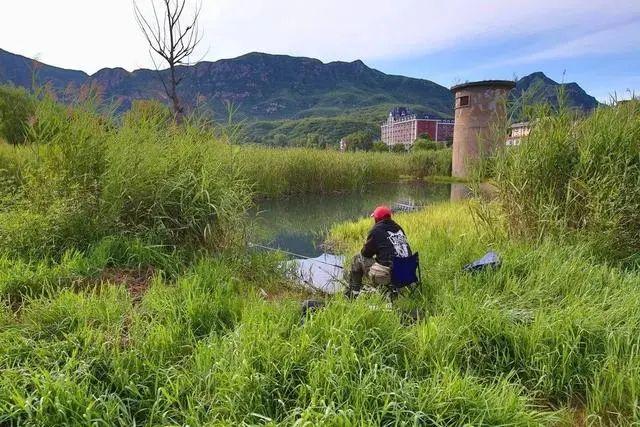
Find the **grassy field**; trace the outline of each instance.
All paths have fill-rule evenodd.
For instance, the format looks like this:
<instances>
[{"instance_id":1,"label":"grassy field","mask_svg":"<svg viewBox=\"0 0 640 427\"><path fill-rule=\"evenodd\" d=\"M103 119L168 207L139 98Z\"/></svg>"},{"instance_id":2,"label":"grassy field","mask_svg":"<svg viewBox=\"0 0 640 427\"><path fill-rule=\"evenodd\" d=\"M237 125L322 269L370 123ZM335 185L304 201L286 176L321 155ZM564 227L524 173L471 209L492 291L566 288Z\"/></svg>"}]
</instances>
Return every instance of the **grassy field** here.
<instances>
[{"instance_id":1,"label":"grassy field","mask_svg":"<svg viewBox=\"0 0 640 427\"><path fill-rule=\"evenodd\" d=\"M566 246L554 241L544 241L536 244L514 241L502 233L492 233L483 228L476 228L468 205L443 204L423 212L403 215L398 218L410 237L414 250L420 251L425 281L422 294L417 301L403 301L408 307L417 306L429 313L426 322L410 330L429 343L419 352L409 358L440 369L468 376L485 385L501 384L528 405L509 411L512 422L525 408L540 417L552 415L569 424L583 420L596 424L624 425L640 421L638 413L640 359L638 330L640 326L640 274L611 266L590 255L587 245ZM332 236L352 252L361 244L362 236L370 225L368 220L355 223L335 226ZM498 252L504 261L501 269L473 275L461 272L463 264L480 257L489 249Z\"/></svg>"},{"instance_id":2,"label":"grassy field","mask_svg":"<svg viewBox=\"0 0 640 427\"><path fill-rule=\"evenodd\" d=\"M548 115L519 149L500 153L493 163L493 179L497 189L497 200L438 204L419 212L397 215L415 249L421 253L423 285L416 298L403 297L391 308L377 295L347 301L338 295L313 316L302 320L299 302L308 295L285 279L278 256L248 253L243 247L247 222L245 213L257 197L345 190L402 176L446 175L449 154L444 150L411 156L237 147L197 121L178 128L153 115L130 117L117 126L86 104L69 109L46 99L37 103L35 115L27 126L28 145L0 148L0 425L631 425L640 423L640 281L637 254L639 192L634 190L640 173L638 105L604 109L587 118ZM349 255L357 250L371 224L370 219L333 226L332 245ZM492 249L502 255L502 268L471 275L461 271L462 266ZM416 323L407 314L417 308L424 316ZM608 239L598 238L598 228Z\"/></svg>"},{"instance_id":3,"label":"grassy field","mask_svg":"<svg viewBox=\"0 0 640 427\"><path fill-rule=\"evenodd\" d=\"M398 221L405 227L413 245L422 254L424 285L418 299L402 299L392 311L374 297L351 302L336 296L327 308L301 323L297 292L281 279L274 259L255 256L205 257L191 263L149 247L120 240L106 241L86 254L69 254L60 263L18 263L5 259L0 289L5 306L0 317L0 423L129 425L134 424L211 424L390 425L404 424L491 425L580 424L581 420L596 424L629 424L638 420L640 349L640 275L598 263L581 247L544 243L534 247L476 229L468 204L440 204L423 212L400 215ZM504 257L502 269L473 275L461 272L461 265L482 255L490 247ZM346 249L355 250L370 223L366 221L336 226L332 234ZM418 306L426 318L417 324L407 323L403 313Z\"/></svg>"}]
</instances>

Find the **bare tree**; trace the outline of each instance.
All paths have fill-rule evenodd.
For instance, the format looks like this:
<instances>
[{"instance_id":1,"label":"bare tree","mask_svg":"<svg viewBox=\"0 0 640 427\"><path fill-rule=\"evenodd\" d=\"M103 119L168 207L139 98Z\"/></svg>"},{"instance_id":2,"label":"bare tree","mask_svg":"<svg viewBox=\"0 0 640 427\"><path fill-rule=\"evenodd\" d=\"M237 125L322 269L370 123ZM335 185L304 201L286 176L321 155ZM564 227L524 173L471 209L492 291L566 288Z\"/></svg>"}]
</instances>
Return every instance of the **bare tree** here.
<instances>
[{"instance_id":1,"label":"bare tree","mask_svg":"<svg viewBox=\"0 0 640 427\"><path fill-rule=\"evenodd\" d=\"M136 20L150 48L150 53L159 77L166 93L171 102L176 121L180 122L184 114L184 109L177 92L177 88L183 78L177 75L177 66L188 64L188 58L192 55L203 37L198 25L202 4L200 0L193 0L193 14L190 18L185 16L185 9L190 0L149 0L151 8L146 17L141 10L137 1L133 0ZM169 82L164 78L154 58L154 53L161 57L168 66L169 70Z\"/></svg>"}]
</instances>

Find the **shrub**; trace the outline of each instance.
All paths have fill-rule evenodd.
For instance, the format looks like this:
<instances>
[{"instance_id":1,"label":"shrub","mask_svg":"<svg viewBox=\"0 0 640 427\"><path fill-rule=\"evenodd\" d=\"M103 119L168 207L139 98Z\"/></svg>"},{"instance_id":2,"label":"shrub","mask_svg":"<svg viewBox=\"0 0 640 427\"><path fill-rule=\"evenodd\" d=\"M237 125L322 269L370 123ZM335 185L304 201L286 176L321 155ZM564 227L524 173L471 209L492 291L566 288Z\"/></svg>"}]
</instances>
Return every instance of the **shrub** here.
<instances>
[{"instance_id":1,"label":"shrub","mask_svg":"<svg viewBox=\"0 0 640 427\"><path fill-rule=\"evenodd\" d=\"M404 153L408 150L407 149L404 144L396 144L391 146L391 151L395 153Z\"/></svg>"},{"instance_id":2,"label":"shrub","mask_svg":"<svg viewBox=\"0 0 640 427\"><path fill-rule=\"evenodd\" d=\"M380 141L376 141L373 143L372 150L372 151L377 152L385 152L389 151L389 147L384 143Z\"/></svg>"},{"instance_id":3,"label":"shrub","mask_svg":"<svg viewBox=\"0 0 640 427\"><path fill-rule=\"evenodd\" d=\"M437 142L428 139L420 138L414 142L411 148L414 151L432 150L436 150L444 147L443 145Z\"/></svg>"},{"instance_id":4,"label":"shrub","mask_svg":"<svg viewBox=\"0 0 640 427\"><path fill-rule=\"evenodd\" d=\"M0 86L0 138L4 138L8 142L12 144L18 144L24 142L27 132L29 119L33 116L35 107L34 99L24 89L10 86Z\"/></svg>"}]
</instances>

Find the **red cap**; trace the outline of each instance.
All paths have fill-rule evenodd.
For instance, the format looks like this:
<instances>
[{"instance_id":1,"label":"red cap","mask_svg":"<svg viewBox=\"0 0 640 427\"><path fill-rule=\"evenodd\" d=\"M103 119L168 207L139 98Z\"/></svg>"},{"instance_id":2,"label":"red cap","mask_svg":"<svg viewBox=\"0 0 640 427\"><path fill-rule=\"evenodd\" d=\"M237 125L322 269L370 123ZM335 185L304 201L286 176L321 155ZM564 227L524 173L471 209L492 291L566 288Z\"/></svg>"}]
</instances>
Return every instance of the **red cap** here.
<instances>
[{"instance_id":1,"label":"red cap","mask_svg":"<svg viewBox=\"0 0 640 427\"><path fill-rule=\"evenodd\" d=\"M384 206L379 206L375 208L375 209L371 215L374 219L376 223L384 219L391 218L392 214L392 212L390 208L386 206L382 205Z\"/></svg>"}]
</instances>

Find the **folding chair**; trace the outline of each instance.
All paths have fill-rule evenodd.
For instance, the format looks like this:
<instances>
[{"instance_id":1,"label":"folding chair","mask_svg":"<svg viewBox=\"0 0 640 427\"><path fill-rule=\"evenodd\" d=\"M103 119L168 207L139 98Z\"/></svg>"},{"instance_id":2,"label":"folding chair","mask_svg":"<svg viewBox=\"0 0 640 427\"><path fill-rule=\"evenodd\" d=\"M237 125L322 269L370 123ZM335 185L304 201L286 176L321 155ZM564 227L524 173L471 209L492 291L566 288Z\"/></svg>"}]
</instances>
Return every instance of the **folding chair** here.
<instances>
[{"instance_id":1,"label":"folding chair","mask_svg":"<svg viewBox=\"0 0 640 427\"><path fill-rule=\"evenodd\" d=\"M398 257L394 257L391 273L391 282L389 287L392 297L397 296L403 289L408 288L412 295L421 284L421 277L419 259L419 255L416 251L412 256L403 258Z\"/></svg>"}]
</instances>

